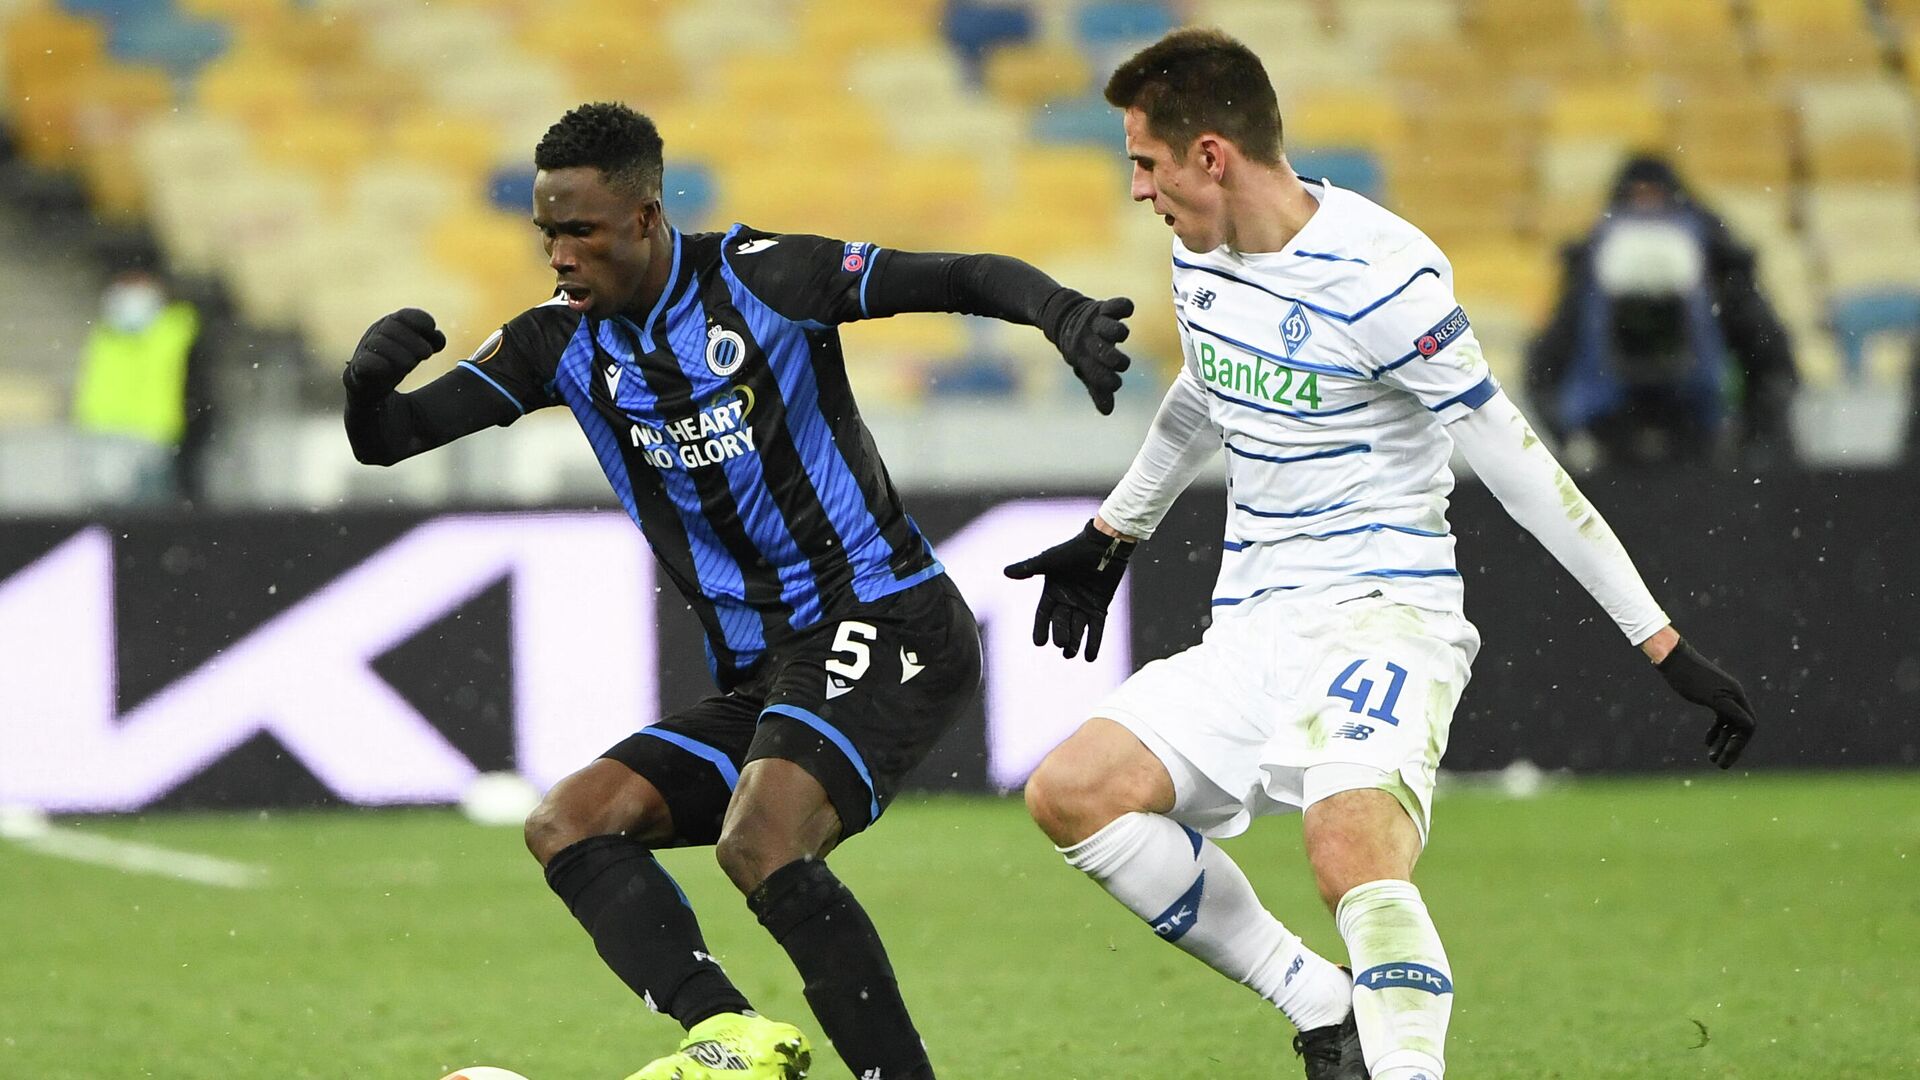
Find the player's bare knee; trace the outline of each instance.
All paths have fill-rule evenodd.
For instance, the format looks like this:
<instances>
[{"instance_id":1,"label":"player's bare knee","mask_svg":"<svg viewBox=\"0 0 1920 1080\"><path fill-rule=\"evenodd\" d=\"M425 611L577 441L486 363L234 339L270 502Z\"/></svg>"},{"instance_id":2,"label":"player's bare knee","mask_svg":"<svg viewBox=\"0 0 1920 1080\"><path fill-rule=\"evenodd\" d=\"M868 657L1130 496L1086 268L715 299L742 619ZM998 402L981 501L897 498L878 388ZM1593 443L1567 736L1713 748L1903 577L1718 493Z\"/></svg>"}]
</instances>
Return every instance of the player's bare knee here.
<instances>
[{"instance_id":1,"label":"player's bare knee","mask_svg":"<svg viewBox=\"0 0 1920 1080\"><path fill-rule=\"evenodd\" d=\"M530 852L543 866L573 843L598 835L627 834L651 845L666 842L672 833L671 816L663 798L652 784L618 763L602 759L567 777L550 789L524 822L524 840Z\"/></svg>"},{"instance_id":2,"label":"player's bare knee","mask_svg":"<svg viewBox=\"0 0 1920 1080\"><path fill-rule=\"evenodd\" d=\"M722 870L743 894L750 894L776 870L799 859L815 854L802 841L769 828L746 825L725 828L715 847L715 858Z\"/></svg>"},{"instance_id":3,"label":"player's bare knee","mask_svg":"<svg viewBox=\"0 0 1920 1080\"><path fill-rule=\"evenodd\" d=\"M1045 759L1026 784L1025 799L1030 815L1043 832L1057 845L1063 847L1082 842L1130 810L1139 809L1140 799L1128 791L1120 779L1102 772L1063 747Z\"/></svg>"},{"instance_id":4,"label":"player's bare knee","mask_svg":"<svg viewBox=\"0 0 1920 1080\"><path fill-rule=\"evenodd\" d=\"M529 851L543 867L556 855L570 845L593 834L584 830L585 826L571 810L557 788L548 793L527 817L524 826L524 840Z\"/></svg>"}]
</instances>

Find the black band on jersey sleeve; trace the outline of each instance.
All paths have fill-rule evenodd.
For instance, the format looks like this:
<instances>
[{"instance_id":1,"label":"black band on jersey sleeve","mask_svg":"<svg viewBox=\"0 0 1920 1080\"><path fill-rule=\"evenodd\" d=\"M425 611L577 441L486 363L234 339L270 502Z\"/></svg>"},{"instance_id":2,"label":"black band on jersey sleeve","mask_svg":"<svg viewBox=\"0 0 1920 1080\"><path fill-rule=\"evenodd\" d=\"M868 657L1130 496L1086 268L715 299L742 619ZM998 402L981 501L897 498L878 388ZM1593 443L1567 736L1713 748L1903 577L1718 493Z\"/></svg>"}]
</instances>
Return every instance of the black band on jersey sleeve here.
<instances>
[{"instance_id":1,"label":"black band on jersey sleeve","mask_svg":"<svg viewBox=\"0 0 1920 1080\"><path fill-rule=\"evenodd\" d=\"M370 401L348 395L344 424L356 459L365 464L390 465L487 427L511 423L521 413L495 389L489 387L472 371L458 367L412 393L392 393Z\"/></svg>"}]
</instances>

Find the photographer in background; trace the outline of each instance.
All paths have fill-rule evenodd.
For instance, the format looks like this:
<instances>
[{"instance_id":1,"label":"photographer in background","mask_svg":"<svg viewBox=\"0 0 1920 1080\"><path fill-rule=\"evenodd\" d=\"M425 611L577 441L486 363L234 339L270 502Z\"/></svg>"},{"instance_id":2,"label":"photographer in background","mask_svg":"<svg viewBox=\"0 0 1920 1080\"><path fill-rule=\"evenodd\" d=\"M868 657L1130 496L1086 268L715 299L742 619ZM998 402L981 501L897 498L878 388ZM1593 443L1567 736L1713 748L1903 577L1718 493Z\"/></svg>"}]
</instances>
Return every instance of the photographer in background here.
<instances>
[{"instance_id":1,"label":"photographer in background","mask_svg":"<svg viewBox=\"0 0 1920 1080\"><path fill-rule=\"evenodd\" d=\"M1792 460L1787 411L1797 378L1789 342L1779 319L1757 287L1754 252L1737 241L1720 218L1695 200L1668 162L1643 155L1624 165L1603 217L1586 236L1566 248L1561 296L1548 326L1529 348L1528 371L1533 397L1572 462L1646 465L1725 460L1730 451L1748 465L1763 466Z\"/></svg>"}]
</instances>

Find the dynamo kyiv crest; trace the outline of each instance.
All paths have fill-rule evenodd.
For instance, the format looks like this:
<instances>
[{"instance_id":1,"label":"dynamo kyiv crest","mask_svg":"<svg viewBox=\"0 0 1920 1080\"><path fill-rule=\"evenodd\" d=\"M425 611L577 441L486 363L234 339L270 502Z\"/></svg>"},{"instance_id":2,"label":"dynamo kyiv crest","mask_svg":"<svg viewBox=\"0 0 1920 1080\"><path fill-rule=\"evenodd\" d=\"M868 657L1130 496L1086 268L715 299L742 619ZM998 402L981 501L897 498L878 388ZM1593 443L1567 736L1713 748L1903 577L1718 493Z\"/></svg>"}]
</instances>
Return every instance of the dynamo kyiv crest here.
<instances>
[{"instance_id":1,"label":"dynamo kyiv crest","mask_svg":"<svg viewBox=\"0 0 1920 1080\"><path fill-rule=\"evenodd\" d=\"M1288 360L1294 359L1311 335L1312 329L1305 310L1299 302L1295 302L1280 324L1282 351Z\"/></svg>"}]
</instances>

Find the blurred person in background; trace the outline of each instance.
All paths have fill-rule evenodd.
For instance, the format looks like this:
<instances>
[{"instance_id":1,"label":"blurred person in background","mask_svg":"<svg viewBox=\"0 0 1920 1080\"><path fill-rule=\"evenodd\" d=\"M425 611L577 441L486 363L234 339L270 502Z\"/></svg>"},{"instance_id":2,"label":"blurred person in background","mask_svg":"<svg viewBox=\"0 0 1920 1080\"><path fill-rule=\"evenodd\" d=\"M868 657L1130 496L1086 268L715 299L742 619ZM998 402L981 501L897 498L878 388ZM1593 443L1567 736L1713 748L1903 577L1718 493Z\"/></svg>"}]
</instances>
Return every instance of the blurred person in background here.
<instances>
[{"instance_id":1,"label":"blurred person in background","mask_svg":"<svg viewBox=\"0 0 1920 1080\"><path fill-rule=\"evenodd\" d=\"M101 473L129 471L132 477L100 477L103 488L125 491L133 503L150 503L197 496L200 451L205 441L206 395L196 389L205 367L201 353L202 319L194 304L171 296L164 280L144 261L116 273L101 292L99 316L82 349L72 408L73 427L94 437L99 451L94 464Z\"/></svg>"},{"instance_id":2,"label":"blurred person in background","mask_svg":"<svg viewBox=\"0 0 1920 1080\"><path fill-rule=\"evenodd\" d=\"M1591 232L1565 249L1562 292L1551 320L1529 349L1528 376L1543 416L1573 462L1589 466L1605 462L1643 465L1720 460L1730 445L1748 465L1762 466L1791 459L1788 408L1797 379L1790 344L1782 324L1757 285L1755 252L1737 241L1722 220L1693 197L1670 164L1656 157L1639 156L1626 163L1615 184L1607 210Z\"/></svg>"}]
</instances>

